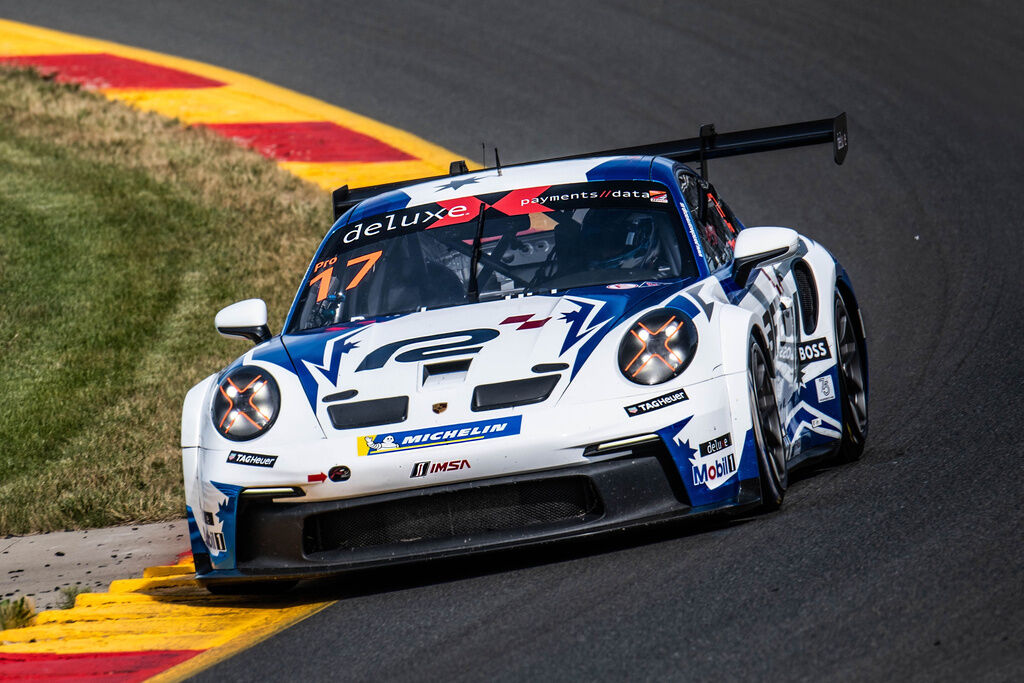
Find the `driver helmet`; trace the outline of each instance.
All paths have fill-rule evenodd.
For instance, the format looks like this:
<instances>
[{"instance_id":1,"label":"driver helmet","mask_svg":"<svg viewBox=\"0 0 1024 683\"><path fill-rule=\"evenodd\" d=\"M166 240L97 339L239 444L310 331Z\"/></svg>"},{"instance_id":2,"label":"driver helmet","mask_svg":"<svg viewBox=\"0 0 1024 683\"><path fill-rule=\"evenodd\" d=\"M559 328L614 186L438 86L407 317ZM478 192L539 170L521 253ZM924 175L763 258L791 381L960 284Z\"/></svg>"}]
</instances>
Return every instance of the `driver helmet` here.
<instances>
[{"instance_id":1,"label":"driver helmet","mask_svg":"<svg viewBox=\"0 0 1024 683\"><path fill-rule=\"evenodd\" d=\"M593 211L584 219L581 234L585 251L589 255L588 268L599 270L636 268L642 266L654 248L655 239L653 218L649 213L631 210L606 209L599 211Z\"/></svg>"}]
</instances>

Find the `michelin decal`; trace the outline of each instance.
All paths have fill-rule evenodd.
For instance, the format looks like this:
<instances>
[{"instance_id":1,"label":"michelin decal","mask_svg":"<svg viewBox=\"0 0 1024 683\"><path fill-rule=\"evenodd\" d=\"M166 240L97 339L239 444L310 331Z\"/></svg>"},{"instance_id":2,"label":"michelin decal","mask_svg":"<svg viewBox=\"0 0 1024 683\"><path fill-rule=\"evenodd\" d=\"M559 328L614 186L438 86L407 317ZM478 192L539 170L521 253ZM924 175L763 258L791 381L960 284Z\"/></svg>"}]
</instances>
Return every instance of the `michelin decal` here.
<instances>
[{"instance_id":1,"label":"michelin decal","mask_svg":"<svg viewBox=\"0 0 1024 683\"><path fill-rule=\"evenodd\" d=\"M510 436L520 434L521 416L512 417L464 423L400 432L362 436L357 438L357 451L359 456L375 455L383 453L425 448L442 445Z\"/></svg>"}]
</instances>

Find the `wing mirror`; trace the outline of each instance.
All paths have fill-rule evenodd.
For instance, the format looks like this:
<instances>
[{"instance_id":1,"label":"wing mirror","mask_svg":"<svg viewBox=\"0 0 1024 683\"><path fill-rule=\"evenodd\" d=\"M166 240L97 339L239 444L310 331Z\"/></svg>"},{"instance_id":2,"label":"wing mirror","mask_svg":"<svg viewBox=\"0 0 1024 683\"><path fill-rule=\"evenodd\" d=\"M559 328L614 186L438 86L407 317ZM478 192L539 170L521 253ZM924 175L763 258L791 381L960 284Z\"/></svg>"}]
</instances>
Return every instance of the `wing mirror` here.
<instances>
[{"instance_id":1,"label":"wing mirror","mask_svg":"<svg viewBox=\"0 0 1024 683\"><path fill-rule=\"evenodd\" d=\"M254 343L258 344L271 338L271 333L267 323L267 308L265 302L261 299L249 299L232 304L220 310L215 317L215 327L223 337L248 339Z\"/></svg>"},{"instance_id":2,"label":"wing mirror","mask_svg":"<svg viewBox=\"0 0 1024 683\"><path fill-rule=\"evenodd\" d=\"M777 227L753 227L742 230L737 237L734 249L733 278L738 286L745 287L752 271L756 268L783 260L796 251L800 243L798 233L793 229Z\"/></svg>"}]
</instances>

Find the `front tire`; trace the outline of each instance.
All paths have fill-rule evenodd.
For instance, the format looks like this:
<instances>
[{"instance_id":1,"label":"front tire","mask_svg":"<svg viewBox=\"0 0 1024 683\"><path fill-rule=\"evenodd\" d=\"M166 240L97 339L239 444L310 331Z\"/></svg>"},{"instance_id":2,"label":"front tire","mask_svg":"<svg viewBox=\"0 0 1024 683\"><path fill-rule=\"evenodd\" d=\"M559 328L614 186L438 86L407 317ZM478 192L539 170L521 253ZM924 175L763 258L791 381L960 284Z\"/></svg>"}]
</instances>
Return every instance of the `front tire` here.
<instances>
[{"instance_id":1,"label":"front tire","mask_svg":"<svg viewBox=\"0 0 1024 683\"><path fill-rule=\"evenodd\" d=\"M748 387L750 399L752 420L758 459L762 510L776 510L781 506L788 486L788 470L785 445L773 383L764 352L755 339L751 339L748 355Z\"/></svg>"},{"instance_id":2,"label":"front tire","mask_svg":"<svg viewBox=\"0 0 1024 683\"><path fill-rule=\"evenodd\" d=\"M842 295L837 291L835 297L835 325L839 389L842 402L842 437L836 455L838 462L851 462L859 459L864 449L868 425L867 386L866 366L862 356L863 338L849 313Z\"/></svg>"}]
</instances>

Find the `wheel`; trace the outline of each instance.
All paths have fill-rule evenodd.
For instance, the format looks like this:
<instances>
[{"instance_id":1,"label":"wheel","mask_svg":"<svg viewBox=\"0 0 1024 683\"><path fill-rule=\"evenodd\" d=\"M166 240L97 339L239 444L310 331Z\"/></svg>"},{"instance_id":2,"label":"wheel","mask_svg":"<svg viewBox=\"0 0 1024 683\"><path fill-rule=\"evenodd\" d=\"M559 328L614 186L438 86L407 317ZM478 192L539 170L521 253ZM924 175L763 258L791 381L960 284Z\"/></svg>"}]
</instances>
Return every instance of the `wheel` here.
<instances>
[{"instance_id":1,"label":"wheel","mask_svg":"<svg viewBox=\"0 0 1024 683\"><path fill-rule=\"evenodd\" d=\"M753 427L757 451L762 502L761 507L766 510L777 510L782 504L788 484L788 471L785 445L774 388L764 352L756 340L751 339L749 350L748 383Z\"/></svg>"},{"instance_id":2,"label":"wheel","mask_svg":"<svg viewBox=\"0 0 1024 683\"><path fill-rule=\"evenodd\" d=\"M209 593L216 595L242 596L247 595L272 595L283 594L295 586L299 582L295 580L284 580L282 581L251 581L207 583L203 585Z\"/></svg>"},{"instance_id":3,"label":"wheel","mask_svg":"<svg viewBox=\"0 0 1024 683\"><path fill-rule=\"evenodd\" d=\"M839 390L842 403L842 437L837 452L837 459L842 462L854 461L860 458L864 448L868 425L868 415L866 381L866 370L861 351L863 341L858 330L849 314L841 294L837 292L835 298L835 323Z\"/></svg>"}]
</instances>

